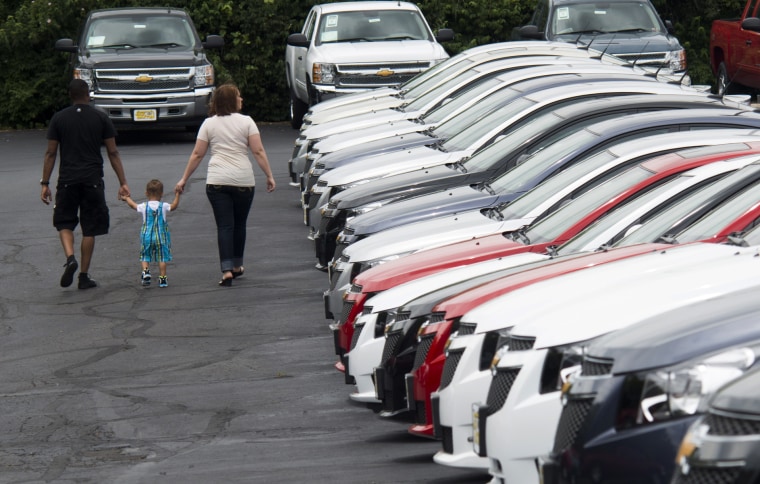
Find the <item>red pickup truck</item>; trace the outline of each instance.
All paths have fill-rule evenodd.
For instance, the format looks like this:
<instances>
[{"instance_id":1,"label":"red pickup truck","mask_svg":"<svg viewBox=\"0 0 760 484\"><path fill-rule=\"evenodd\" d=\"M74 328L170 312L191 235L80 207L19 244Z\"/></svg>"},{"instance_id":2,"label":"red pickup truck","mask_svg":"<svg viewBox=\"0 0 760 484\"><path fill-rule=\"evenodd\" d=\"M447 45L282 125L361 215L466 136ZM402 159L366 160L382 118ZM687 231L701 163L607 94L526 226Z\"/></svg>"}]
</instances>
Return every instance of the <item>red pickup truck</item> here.
<instances>
[{"instance_id":1,"label":"red pickup truck","mask_svg":"<svg viewBox=\"0 0 760 484\"><path fill-rule=\"evenodd\" d=\"M710 47L711 67L716 79L716 90L718 94L743 93L760 89L760 21L759 15L760 0L747 0L741 17L736 19L716 20L712 22L710 37Z\"/></svg>"}]
</instances>

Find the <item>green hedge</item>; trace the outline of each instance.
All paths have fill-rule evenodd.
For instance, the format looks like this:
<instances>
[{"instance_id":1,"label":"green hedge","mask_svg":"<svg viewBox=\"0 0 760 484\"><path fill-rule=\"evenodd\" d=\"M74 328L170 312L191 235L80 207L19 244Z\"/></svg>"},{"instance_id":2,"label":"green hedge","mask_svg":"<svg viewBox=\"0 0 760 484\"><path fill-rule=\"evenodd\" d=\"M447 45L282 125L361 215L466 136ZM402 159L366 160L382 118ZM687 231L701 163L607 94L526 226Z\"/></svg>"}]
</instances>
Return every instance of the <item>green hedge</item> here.
<instances>
[{"instance_id":1,"label":"green hedge","mask_svg":"<svg viewBox=\"0 0 760 484\"><path fill-rule=\"evenodd\" d=\"M27 128L44 126L54 112L67 104L65 89L68 80L67 55L52 49L56 39L66 37L75 38L88 11L100 8L140 6L167 6L183 8L190 13L202 38L209 34L221 34L227 43L222 51L209 53L216 67L218 83L231 79L240 86L245 102L245 111L259 121L282 121L287 119L288 99L284 76L284 51L286 35L300 30L307 11L316 1L294 0L41 0L4 0L0 6L0 73L0 127ZM512 29L527 22L536 0L424 0L417 2L434 30L445 27L452 28L456 34L454 41L445 45L451 55L471 47L510 39ZM738 16L745 2L738 0L672 1L654 0L663 17L673 21L677 35L687 49L691 75L695 83L711 84L713 80L709 67L709 25L713 18Z\"/></svg>"}]
</instances>

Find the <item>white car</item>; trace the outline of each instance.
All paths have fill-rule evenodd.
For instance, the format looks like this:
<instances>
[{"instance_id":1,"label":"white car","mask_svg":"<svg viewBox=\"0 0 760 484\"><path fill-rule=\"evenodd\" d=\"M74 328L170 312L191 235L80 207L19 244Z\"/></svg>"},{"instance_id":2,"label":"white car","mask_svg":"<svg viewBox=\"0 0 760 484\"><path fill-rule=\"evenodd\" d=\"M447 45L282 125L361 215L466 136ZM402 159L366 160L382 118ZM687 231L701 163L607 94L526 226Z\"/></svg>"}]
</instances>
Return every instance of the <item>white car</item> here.
<instances>
[{"instance_id":1,"label":"white car","mask_svg":"<svg viewBox=\"0 0 760 484\"><path fill-rule=\"evenodd\" d=\"M546 305L539 295L540 284L529 294L516 293L503 299L489 305L491 313L510 314L514 302L519 306L531 299L542 308L526 317L509 318L513 324L510 334L519 340L533 339L532 349L511 351L506 346L497 358L499 363L491 372L493 377L487 398L475 413L480 419L473 422L473 429L479 429L473 439L474 448L487 455L493 483L518 482L527 484L540 482L534 459L550 452L561 411L560 390L562 382L566 382L570 373L578 369L583 343L601 335L636 323L658 314L744 289L760 289L760 254L757 247L745 249L715 245L726 254L712 263L702 261L644 276L639 282L621 283L597 273L596 291L582 291L582 296L562 305ZM584 281L560 278L556 280L557 287L543 287L549 291L560 287L571 293ZM476 314L471 320L477 322L480 331L488 332L504 324L491 317L481 323ZM690 250L692 246L684 246L681 250Z\"/></svg>"},{"instance_id":2,"label":"white car","mask_svg":"<svg viewBox=\"0 0 760 484\"><path fill-rule=\"evenodd\" d=\"M492 376L490 368L481 366L483 346L487 333L497 333L514 348L532 347L533 343L530 339L518 339L519 333L509 331L513 326L540 314L572 305L577 300L589 305L589 301L597 302L606 298L606 291L622 290L623 295L631 293L634 287L641 289L661 287L660 279L670 282L660 292L664 295L662 305L675 304L679 292L687 293L686 285L673 282L683 280L683 271L693 271L698 274L708 268L719 270L729 265L737 251L737 247L714 244L692 244L650 253L563 275L510 292L481 305L461 317L462 324L476 327L474 333L463 336L453 334L448 348L446 364L451 375L433 396L437 417L436 425L443 429L445 451L436 452L434 459L439 464L460 467L487 468L488 461L473 451L473 404L486 401ZM737 276L734 283L757 283L748 270L744 278ZM625 323L625 314L613 319L608 316L605 321L611 326ZM657 310L658 306L640 304L641 300L629 296L629 300L643 309ZM706 297L705 293L698 290L688 295ZM694 265L694 260L700 260L700 265ZM555 419L551 432L557 427ZM563 318L556 323L567 323ZM535 476L535 465L531 462ZM514 482L532 482L519 480Z\"/></svg>"},{"instance_id":3,"label":"white car","mask_svg":"<svg viewBox=\"0 0 760 484\"><path fill-rule=\"evenodd\" d=\"M557 208L557 204L566 199L586 184L603 176L613 169L646 157L695 146L715 145L744 140L752 140L759 135L755 130L702 130L690 132L663 134L638 138L609 146L604 152L592 155L553 177L508 205L509 217L495 214L489 219L490 212L482 213L478 210L406 225L379 232L348 246L330 268L330 288L324 292L325 303L333 314L340 314L344 294L357 274L378 264L401 257L407 254L481 236L518 230L532 223L537 217L546 215ZM560 158L550 147L535 155L550 161ZM529 170L531 163L526 162L510 172L519 181L519 171ZM566 148L557 142L557 147L562 151Z\"/></svg>"}]
</instances>

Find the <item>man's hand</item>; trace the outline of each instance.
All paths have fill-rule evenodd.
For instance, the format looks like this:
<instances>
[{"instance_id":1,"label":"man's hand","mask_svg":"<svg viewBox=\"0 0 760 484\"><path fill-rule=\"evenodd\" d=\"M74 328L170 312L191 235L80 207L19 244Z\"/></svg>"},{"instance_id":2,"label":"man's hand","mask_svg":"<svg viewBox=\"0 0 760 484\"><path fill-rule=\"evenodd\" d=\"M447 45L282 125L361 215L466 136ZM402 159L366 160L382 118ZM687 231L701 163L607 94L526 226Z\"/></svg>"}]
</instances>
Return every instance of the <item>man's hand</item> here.
<instances>
[{"instance_id":1,"label":"man's hand","mask_svg":"<svg viewBox=\"0 0 760 484\"><path fill-rule=\"evenodd\" d=\"M51 203L52 199L52 194L50 189L48 185L43 185L41 189L41 198L42 202L48 205Z\"/></svg>"}]
</instances>

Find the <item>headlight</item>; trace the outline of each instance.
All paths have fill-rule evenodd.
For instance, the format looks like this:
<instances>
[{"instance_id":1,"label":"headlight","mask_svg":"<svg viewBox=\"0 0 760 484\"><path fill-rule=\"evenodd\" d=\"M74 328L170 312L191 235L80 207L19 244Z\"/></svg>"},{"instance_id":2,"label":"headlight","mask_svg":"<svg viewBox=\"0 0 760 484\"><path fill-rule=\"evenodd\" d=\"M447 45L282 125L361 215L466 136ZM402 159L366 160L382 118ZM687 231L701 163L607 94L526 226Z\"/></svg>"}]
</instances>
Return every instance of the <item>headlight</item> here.
<instances>
[{"instance_id":1,"label":"headlight","mask_svg":"<svg viewBox=\"0 0 760 484\"><path fill-rule=\"evenodd\" d=\"M214 69L212 65L208 63L208 65L195 66L195 73L194 78L195 86L199 87L204 86L212 86L214 83Z\"/></svg>"},{"instance_id":2,"label":"headlight","mask_svg":"<svg viewBox=\"0 0 760 484\"><path fill-rule=\"evenodd\" d=\"M359 273L361 273L374 267L378 265L398 259L410 253L412 251L403 253L395 254L385 257L359 263L360 268Z\"/></svg>"},{"instance_id":3,"label":"headlight","mask_svg":"<svg viewBox=\"0 0 760 484\"><path fill-rule=\"evenodd\" d=\"M484 340L481 355L481 361L480 366L482 370L488 364L491 368L491 373L495 375L496 371L496 367L505 353L509 351L509 346L508 344L511 332L511 327L487 333Z\"/></svg>"},{"instance_id":4,"label":"headlight","mask_svg":"<svg viewBox=\"0 0 760 484\"><path fill-rule=\"evenodd\" d=\"M73 74L73 78L84 80L92 90L93 87L92 76L92 69L86 68L75 68Z\"/></svg>"},{"instance_id":5,"label":"headlight","mask_svg":"<svg viewBox=\"0 0 760 484\"><path fill-rule=\"evenodd\" d=\"M668 54L667 59L669 62L669 68L675 72L682 71L686 70L687 66L686 53L685 49L679 49L681 50L671 52Z\"/></svg>"},{"instance_id":6,"label":"headlight","mask_svg":"<svg viewBox=\"0 0 760 484\"><path fill-rule=\"evenodd\" d=\"M377 209L387 204L392 199L387 199L373 202L354 208L348 211L347 217L352 217L367 213Z\"/></svg>"},{"instance_id":7,"label":"headlight","mask_svg":"<svg viewBox=\"0 0 760 484\"><path fill-rule=\"evenodd\" d=\"M560 391L565 384L569 382L571 375L580 371L585 345L580 343L569 345L549 348L544 362L539 390L542 394Z\"/></svg>"},{"instance_id":8,"label":"headlight","mask_svg":"<svg viewBox=\"0 0 760 484\"><path fill-rule=\"evenodd\" d=\"M330 63L313 63L312 75L313 83L316 84L334 84L335 80L335 65Z\"/></svg>"},{"instance_id":9,"label":"headlight","mask_svg":"<svg viewBox=\"0 0 760 484\"><path fill-rule=\"evenodd\" d=\"M360 180L340 185L336 187L338 191L342 191L347 190L354 187L362 185L371 181L373 181L370 179L366 179L364 180Z\"/></svg>"},{"instance_id":10,"label":"headlight","mask_svg":"<svg viewBox=\"0 0 760 484\"><path fill-rule=\"evenodd\" d=\"M640 424L661 421L676 417L696 414L702 403L721 386L741 376L755 361L755 353L749 348L744 347L723 352L704 359L675 367L650 372L645 376L639 406L636 423Z\"/></svg>"}]
</instances>

